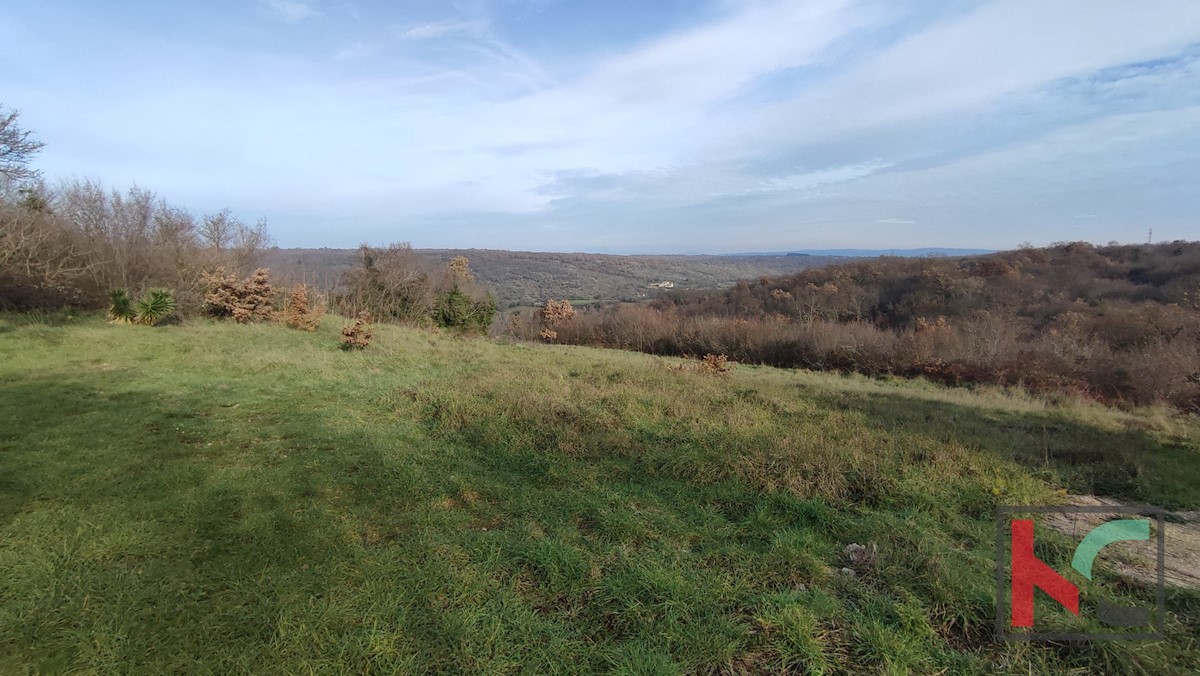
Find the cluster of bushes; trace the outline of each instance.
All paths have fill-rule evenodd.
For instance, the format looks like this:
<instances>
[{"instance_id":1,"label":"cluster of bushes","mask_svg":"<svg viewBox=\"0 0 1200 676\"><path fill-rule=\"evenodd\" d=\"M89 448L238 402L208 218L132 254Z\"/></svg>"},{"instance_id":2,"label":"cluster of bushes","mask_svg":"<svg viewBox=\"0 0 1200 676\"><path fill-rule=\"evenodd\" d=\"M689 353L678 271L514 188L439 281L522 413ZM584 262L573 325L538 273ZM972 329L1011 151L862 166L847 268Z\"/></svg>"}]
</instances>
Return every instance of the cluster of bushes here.
<instances>
[{"instance_id":1,"label":"cluster of bushes","mask_svg":"<svg viewBox=\"0 0 1200 676\"><path fill-rule=\"evenodd\" d=\"M270 320L274 315L274 303L275 291L269 279L267 269L260 268L247 278L239 280L221 267L213 271L205 273L203 277L205 292L202 312L207 316L218 319L231 319L238 323L246 323Z\"/></svg>"},{"instance_id":2,"label":"cluster of bushes","mask_svg":"<svg viewBox=\"0 0 1200 676\"><path fill-rule=\"evenodd\" d=\"M1076 244L963 259L886 260L859 262L736 287L719 293L671 293L650 304L626 304L576 311L565 321L555 312L529 312L512 318L507 329L518 338L610 347L674 356L725 355L739 362L884 375L922 376L950 384L982 383L1021 386L1037 391L1066 391L1113 403L1164 403L1200 413L1200 244L1175 243L1161 246L1099 248Z\"/></svg>"},{"instance_id":3,"label":"cluster of bushes","mask_svg":"<svg viewBox=\"0 0 1200 676\"><path fill-rule=\"evenodd\" d=\"M261 268L241 281L219 268L203 275L204 301L200 309L201 314L216 319L227 319L240 323L275 321L300 330L316 331L326 311L326 305L318 299L312 299L313 291L303 284L294 286L289 293L281 310L274 309L277 293L269 279L269 271ZM113 323L156 325L175 317L178 309L174 294L168 289L154 288L148 291L138 300L134 300L127 289L117 289L110 292L108 318Z\"/></svg>"},{"instance_id":4,"label":"cluster of bushes","mask_svg":"<svg viewBox=\"0 0 1200 676\"><path fill-rule=\"evenodd\" d=\"M0 191L0 310L32 311L71 306L82 308L100 308L112 289L128 289L138 293L154 288L172 288L182 308L200 305L206 271L222 266L236 270L248 270L268 240L264 221L252 227L242 223L225 211L198 219L137 186L125 192L105 190L100 184L86 180L69 180L52 188L40 183Z\"/></svg>"},{"instance_id":5,"label":"cluster of bushes","mask_svg":"<svg viewBox=\"0 0 1200 676\"><path fill-rule=\"evenodd\" d=\"M269 241L265 220L248 227L226 210L200 218L166 202L152 192L135 186L126 191L110 190L92 180L68 179L49 186L30 163L44 145L19 126L19 113L0 109L0 310L42 311L68 307L87 309L103 307L113 289L124 289L158 299L160 306L169 295L182 309L198 307L204 292L206 271L222 266L243 274L248 271Z\"/></svg>"},{"instance_id":6,"label":"cluster of bushes","mask_svg":"<svg viewBox=\"0 0 1200 676\"><path fill-rule=\"evenodd\" d=\"M379 248L362 245L355 267L344 274L336 301L341 312L349 316L357 316L364 312L377 319L421 325L433 325L467 333L485 333L491 325L497 311L494 297L479 285L469 267L468 259L461 256L453 258L443 269L436 268L425 258L413 250L408 243Z\"/></svg>"}]
</instances>

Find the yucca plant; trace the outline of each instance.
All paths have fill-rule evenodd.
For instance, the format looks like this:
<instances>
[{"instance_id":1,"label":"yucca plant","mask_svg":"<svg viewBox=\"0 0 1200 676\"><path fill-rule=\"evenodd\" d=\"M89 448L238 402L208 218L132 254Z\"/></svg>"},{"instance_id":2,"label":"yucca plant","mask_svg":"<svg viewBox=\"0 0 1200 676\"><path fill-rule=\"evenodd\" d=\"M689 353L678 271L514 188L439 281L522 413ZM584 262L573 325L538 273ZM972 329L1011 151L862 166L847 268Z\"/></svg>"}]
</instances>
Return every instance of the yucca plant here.
<instances>
[{"instance_id":1,"label":"yucca plant","mask_svg":"<svg viewBox=\"0 0 1200 676\"><path fill-rule=\"evenodd\" d=\"M137 316L133 301L127 289L114 289L109 293L110 303L110 307L108 311L108 319L113 322L118 323L131 323L136 320Z\"/></svg>"},{"instance_id":2,"label":"yucca plant","mask_svg":"<svg viewBox=\"0 0 1200 676\"><path fill-rule=\"evenodd\" d=\"M153 326L170 317L175 312L175 301L170 291L163 289L151 289L136 303L136 323Z\"/></svg>"}]
</instances>

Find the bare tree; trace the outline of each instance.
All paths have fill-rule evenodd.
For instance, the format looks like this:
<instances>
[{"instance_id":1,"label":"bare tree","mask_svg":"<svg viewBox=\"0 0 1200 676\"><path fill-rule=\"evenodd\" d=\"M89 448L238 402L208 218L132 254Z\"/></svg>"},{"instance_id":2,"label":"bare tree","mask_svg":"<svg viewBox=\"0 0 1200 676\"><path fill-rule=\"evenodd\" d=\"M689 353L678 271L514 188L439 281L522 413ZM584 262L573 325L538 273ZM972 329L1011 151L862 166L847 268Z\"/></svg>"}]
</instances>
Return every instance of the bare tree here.
<instances>
[{"instance_id":1,"label":"bare tree","mask_svg":"<svg viewBox=\"0 0 1200 676\"><path fill-rule=\"evenodd\" d=\"M81 300L94 269L85 240L64 221L48 213L31 210L21 205L0 203L0 308L24 308L60 305Z\"/></svg>"},{"instance_id":2,"label":"bare tree","mask_svg":"<svg viewBox=\"0 0 1200 676\"><path fill-rule=\"evenodd\" d=\"M28 167L34 156L45 145L32 137L32 132L23 129L16 123L21 113L15 110L5 112L0 103L0 176L14 182L37 177L38 172Z\"/></svg>"},{"instance_id":3,"label":"bare tree","mask_svg":"<svg viewBox=\"0 0 1200 676\"><path fill-rule=\"evenodd\" d=\"M270 245L266 219L261 219L251 228L232 215L230 209L224 209L214 215L205 216L197 230L200 241L214 252L222 265L231 266L239 274L244 273L254 267L262 249Z\"/></svg>"},{"instance_id":4,"label":"bare tree","mask_svg":"<svg viewBox=\"0 0 1200 676\"><path fill-rule=\"evenodd\" d=\"M270 239L267 229L267 222L265 218L260 218L254 227L248 227L238 222L238 227L233 231L232 245L233 261L236 268L240 271L244 271L255 265L263 249L270 245Z\"/></svg>"},{"instance_id":5,"label":"bare tree","mask_svg":"<svg viewBox=\"0 0 1200 676\"><path fill-rule=\"evenodd\" d=\"M204 217L198 231L201 241L207 246L219 252L224 252L232 243L235 231L245 227L232 214L229 209L224 209L214 215L209 215Z\"/></svg>"},{"instance_id":6,"label":"bare tree","mask_svg":"<svg viewBox=\"0 0 1200 676\"><path fill-rule=\"evenodd\" d=\"M428 316L434 304L435 282L429 262L406 242L378 248L362 244L357 265L343 274L342 283L347 292L340 298L344 311L355 314L366 311L382 320L420 321Z\"/></svg>"}]
</instances>

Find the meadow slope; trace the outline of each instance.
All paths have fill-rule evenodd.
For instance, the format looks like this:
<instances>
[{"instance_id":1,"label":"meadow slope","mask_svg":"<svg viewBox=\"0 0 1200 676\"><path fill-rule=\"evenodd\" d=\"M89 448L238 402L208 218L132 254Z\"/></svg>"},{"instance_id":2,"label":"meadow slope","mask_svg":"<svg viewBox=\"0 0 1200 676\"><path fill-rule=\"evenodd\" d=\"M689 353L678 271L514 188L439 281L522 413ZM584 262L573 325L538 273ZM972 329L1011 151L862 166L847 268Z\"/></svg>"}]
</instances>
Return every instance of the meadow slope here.
<instances>
[{"instance_id":1,"label":"meadow slope","mask_svg":"<svg viewBox=\"0 0 1200 676\"><path fill-rule=\"evenodd\" d=\"M424 673L779 673L1192 672L1200 639L1200 598L1194 590L1170 589L1164 642L1053 645L992 642L994 506L1054 502L1067 491L1192 510L1200 508L1200 423L1151 408L1124 413L1064 400L1058 405L1000 390L955 390L924 383L740 366L727 376L678 371L679 360L591 348L496 343L398 327L379 327L376 343L360 354L337 350L338 317L329 317L318 333L197 321L159 328L112 326L90 317L37 322L0 316L0 673ZM1047 535L1039 556L1066 570L1073 544ZM1057 628L1091 626L1040 601L1037 612ZM875 559L851 562L842 554L849 543L877 544ZM1128 604L1147 591L1128 583L1115 587Z\"/></svg>"}]
</instances>

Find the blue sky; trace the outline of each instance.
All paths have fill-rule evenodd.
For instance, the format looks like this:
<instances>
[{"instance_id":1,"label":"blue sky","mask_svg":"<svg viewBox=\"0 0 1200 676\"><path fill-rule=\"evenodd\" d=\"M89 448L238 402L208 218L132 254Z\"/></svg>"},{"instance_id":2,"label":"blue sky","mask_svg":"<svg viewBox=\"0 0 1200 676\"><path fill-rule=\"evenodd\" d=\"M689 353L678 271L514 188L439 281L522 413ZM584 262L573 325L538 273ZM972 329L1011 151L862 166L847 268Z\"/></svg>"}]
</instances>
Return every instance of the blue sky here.
<instances>
[{"instance_id":1,"label":"blue sky","mask_svg":"<svg viewBox=\"0 0 1200 676\"><path fill-rule=\"evenodd\" d=\"M23 110L22 122L48 144L37 164L50 177L87 176L117 187L137 183L199 213L228 206L247 221L265 215L280 246L354 246L361 242L411 241L415 246L630 252L734 252L809 248L1010 247L1063 240L1136 241L1200 237L1200 1L1039 0L922 2L831 0L626 1L496 0L373 2L362 0L212 0L205 3L8 1L0 16L0 103Z\"/></svg>"}]
</instances>

